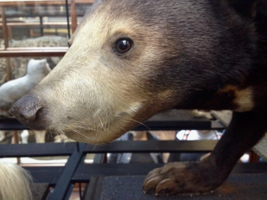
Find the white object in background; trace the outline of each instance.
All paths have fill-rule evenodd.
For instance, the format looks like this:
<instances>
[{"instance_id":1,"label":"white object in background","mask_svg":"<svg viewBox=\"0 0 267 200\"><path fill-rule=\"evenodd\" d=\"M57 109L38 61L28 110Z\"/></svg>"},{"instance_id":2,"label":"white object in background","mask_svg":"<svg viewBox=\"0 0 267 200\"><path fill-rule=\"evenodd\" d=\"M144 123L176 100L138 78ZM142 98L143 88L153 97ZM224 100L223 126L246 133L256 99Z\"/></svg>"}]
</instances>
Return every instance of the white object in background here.
<instances>
[{"instance_id":1,"label":"white object in background","mask_svg":"<svg viewBox=\"0 0 267 200\"><path fill-rule=\"evenodd\" d=\"M29 135L29 131L27 130L23 130L20 135L21 137L21 143L23 144L27 144L28 142Z\"/></svg>"},{"instance_id":2,"label":"white object in background","mask_svg":"<svg viewBox=\"0 0 267 200\"><path fill-rule=\"evenodd\" d=\"M40 60L31 59L28 64L27 69L27 74L24 76L17 79L12 80L5 83L0 87L0 115L7 116L5 117L10 117L8 111L10 108L18 99L26 94L42 80L51 70L48 63L47 63L46 59Z\"/></svg>"},{"instance_id":3,"label":"white object in background","mask_svg":"<svg viewBox=\"0 0 267 200\"><path fill-rule=\"evenodd\" d=\"M5 131L1 131L0 129L0 142L4 140L5 138Z\"/></svg>"}]
</instances>

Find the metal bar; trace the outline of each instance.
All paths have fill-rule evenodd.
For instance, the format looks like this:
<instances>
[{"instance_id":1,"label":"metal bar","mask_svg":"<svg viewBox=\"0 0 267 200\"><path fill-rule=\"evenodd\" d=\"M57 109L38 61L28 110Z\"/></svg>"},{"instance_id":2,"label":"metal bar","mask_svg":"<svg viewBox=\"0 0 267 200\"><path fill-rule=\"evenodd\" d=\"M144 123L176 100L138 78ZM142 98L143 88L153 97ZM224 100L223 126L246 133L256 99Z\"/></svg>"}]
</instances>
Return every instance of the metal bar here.
<instances>
[{"instance_id":1,"label":"metal bar","mask_svg":"<svg viewBox=\"0 0 267 200\"><path fill-rule=\"evenodd\" d=\"M131 176L146 175L152 170L159 167L161 167L165 164L142 163L128 164L88 164L82 163L76 171L72 179L73 182L88 182L91 178L93 176L97 176L101 175L102 176ZM233 169L232 173L267 173L267 163L251 163L245 164L241 163L243 164L237 164L235 168Z\"/></svg>"},{"instance_id":2,"label":"metal bar","mask_svg":"<svg viewBox=\"0 0 267 200\"><path fill-rule=\"evenodd\" d=\"M26 157L33 156L31 157L44 156L66 156L71 155L74 149L75 149L75 145L72 143L47 143L43 144L37 143L39 144L33 143L29 143L31 144L12 144L0 145L0 157Z\"/></svg>"},{"instance_id":3,"label":"metal bar","mask_svg":"<svg viewBox=\"0 0 267 200\"><path fill-rule=\"evenodd\" d=\"M22 167L25 169L30 172L31 175L35 183L47 183L51 186L54 186L58 181L61 176L62 172L64 168L65 167Z\"/></svg>"},{"instance_id":4,"label":"metal bar","mask_svg":"<svg viewBox=\"0 0 267 200\"><path fill-rule=\"evenodd\" d=\"M118 164L114 163L106 164L89 164L81 163L75 173L71 180L74 182L87 182L92 178L90 177L99 175L104 176L115 176L127 175L131 176L140 175L145 175L149 173L152 170L159 167L161 167L165 164L144 163L126 164Z\"/></svg>"},{"instance_id":5,"label":"metal bar","mask_svg":"<svg viewBox=\"0 0 267 200\"><path fill-rule=\"evenodd\" d=\"M170 121L168 120L159 120L155 121L151 119L151 120L145 122L134 128L134 130L177 130L188 129L190 126L190 129L203 130L210 129L211 127L211 122L208 120L199 120L201 119L195 120L175 120L175 119Z\"/></svg>"},{"instance_id":6,"label":"metal bar","mask_svg":"<svg viewBox=\"0 0 267 200\"><path fill-rule=\"evenodd\" d=\"M83 148L84 153L107 153L105 152L116 153L131 152L135 153L152 152L188 152L186 153L195 152L211 152L217 143L217 141L211 140L206 141L118 141L105 145L97 146L93 145L85 144L84 150ZM41 144L31 143L29 144L14 144L0 145L0 157L20 157L37 156L41 156L70 155L75 148L75 143L49 143Z\"/></svg>"},{"instance_id":7,"label":"metal bar","mask_svg":"<svg viewBox=\"0 0 267 200\"><path fill-rule=\"evenodd\" d=\"M52 47L43 47L41 48L8 48L5 50L0 50L0 58L3 57L39 57L60 56L64 56L66 52L68 49L68 47L56 47L50 48Z\"/></svg>"},{"instance_id":8,"label":"metal bar","mask_svg":"<svg viewBox=\"0 0 267 200\"><path fill-rule=\"evenodd\" d=\"M65 3L65 1L63 0L56 0L58 1L52 0L19 0L15 0L17 1L11 0L4 0L0 2L0 6L26 6L43 5L41 6L50 5L64 5ZM76 0L76 4L91 4L95 2L95 0Z\"/></svg>"},{"instance_id":9,"label":"metal bar","mask_svg":"<svg viewBox=\"0 0 267 200\"><path fill-rule=\"evenodd\" d=\"M66 14L67 25L68 35L68 39L70 39L70 26L69 15L69 11L68 0L65 0L65 4Z\"/></svg>"},{"instance_id":10,"label":"metal bar","mask_svg":"<svg viewBox=\"0 0 267 200\"><path fill-rule=\"evenodd\" d=\"M69 200L73 189L75 185L73 184L75 183L71 183L69 186L69 187L64 197L65 198L61 200Z\"/></svg>"},{"instance_id":11,"label":"metal bar","mask_svg":"<svg viewBox=\"0 0 267 200\"><path fill-rule=\"evenodd\" d=\"M19 27L17 28L24 27L22 28L27 27L40 27L40 24L38 23L33 23L35 22L29 23L31 22L24 23L12 22L8 22L8 27ZM42 27L46 28L53 27L66 27L67 23L68 22L43 22L43 23ZM4 24L0 23L0 27Z\"/></svg>"},{"instance_id":12,"label":"metal bar","mask_svg":"<svg viewBox=\"0 0 267 200\"><path fill-rule=\"evenodd\" d=\"M190 129L203 130L216 129L216 130L226 128L220 123L215 121L205 120L196 119L194 120L185 120L177 119L169 120L166 118L162 117L161 119L153 120L153 118L134 128L132 129L135 130L175 130ZM23 125L15 119L12 119L0 118L0 130L14 130L29 129ZM1 56L1 50L0 52L0 58Z\"/></svg>"},{"instance_id":13,"label":"metal bar","mask_svg":"<svg viewBox=\"0 0 267 200\"><path fill-rule=\"evenodd\" d=\"M71 179L73 175L81 160L83 160L83 159L85 155L83 151L84 147L85 149L86 144L82 143L79 143L79 147L80 151L79 152L76 148L75 150L68 160L62 173L61 177L54 188L51 191L47 199L49 200L53 200L66 199L67 197L68 192L71 185Z\"/></svg>"},{"instance_id":14,"label":"metal bar","mask_svg":"<svg viewBox=\"0 0 267 200\"><path fill-rule=\"evenodd\" d=\"M22 130L29 129L29 128L20 123L17 119L11 118L3 118L1 119L0 120L0 130Z\"/></svg>"},{"instance_id":15,"label":"metal bar","mask_svg":"<svg viewBox=\"0 0 267 200\"><path fill-rule=\"evenodd\" d=\"M199 152L203 152L203 153L212 151L215 146L218 142L215 140L209 140L187 141L158 141L152 140L150 141L116 141L109 144L96 146L97 145L90 145L88 144L84 150L85 153L101 153L112 152L116 153L131 152L135 153L152 152L184 152L188 153Z\"/></svg>"}]
</instances>

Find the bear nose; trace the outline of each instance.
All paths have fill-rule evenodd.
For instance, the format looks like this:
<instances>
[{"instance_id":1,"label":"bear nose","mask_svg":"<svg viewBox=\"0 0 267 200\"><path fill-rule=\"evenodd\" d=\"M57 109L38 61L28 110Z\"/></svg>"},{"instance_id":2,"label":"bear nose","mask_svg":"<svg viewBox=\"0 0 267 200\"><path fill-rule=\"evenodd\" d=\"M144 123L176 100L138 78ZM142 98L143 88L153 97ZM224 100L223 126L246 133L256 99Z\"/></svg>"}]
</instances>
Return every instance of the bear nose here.
<instances>
[{"instance_id":1,"label":"bear nose","mask_svg":"<svg viewBox=\"0 0 267 200\"><path fill-rule=\"evenodd\" d=\"M11 115L15 116L20 122L29 127L36 130L45 129L45 125L46 125L44 117L44 107L41 102L37 98L30 94L24 96L20 99L14 104L13 105L9 111Z\"/></svg>"}]
</instances>

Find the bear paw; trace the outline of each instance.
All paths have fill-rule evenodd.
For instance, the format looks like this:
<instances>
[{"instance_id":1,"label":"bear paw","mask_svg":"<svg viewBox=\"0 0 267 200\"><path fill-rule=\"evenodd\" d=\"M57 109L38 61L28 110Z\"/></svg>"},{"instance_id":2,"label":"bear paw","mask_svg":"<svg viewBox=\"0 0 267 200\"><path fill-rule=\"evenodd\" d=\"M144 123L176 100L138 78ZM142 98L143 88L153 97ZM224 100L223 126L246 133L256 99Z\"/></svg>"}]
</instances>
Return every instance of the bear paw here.
<instances>
[{"instance_id":1,"label":"bear paw","mask_svg":"<svg viewBox=\"0 0 267 200\"><path fill-rule=\"evenodd\" d=\"M155 169L150 172L146 178L143 185L143 189L144 193L154 193L156 196L161 195L190 194L198 194L210 192L216 188L221 184L222 180L214 180L214 176L213 171L205 167L203 169L203 165L198 162L182 163L176 162L174 163L169 163L164 166L160 168Z\"/></svg>"}]
</instances>

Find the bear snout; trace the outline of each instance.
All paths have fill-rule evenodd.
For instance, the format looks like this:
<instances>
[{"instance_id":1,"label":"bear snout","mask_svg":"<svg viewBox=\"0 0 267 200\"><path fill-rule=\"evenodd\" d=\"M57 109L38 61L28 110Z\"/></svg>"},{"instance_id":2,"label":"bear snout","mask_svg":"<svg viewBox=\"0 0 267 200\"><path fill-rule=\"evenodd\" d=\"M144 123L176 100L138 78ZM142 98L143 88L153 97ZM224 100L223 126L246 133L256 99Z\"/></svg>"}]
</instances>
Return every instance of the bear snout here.
<instances>
[{"instance_id":1,"label":"bear snout","mask_svg":"<svg viewBox=\"0 0 267 200\"><path fill-rule=\"evenodd\" d=\"M47 121L45 118L45 107L38 98L37 98L30 94L28 94L19 99L11 108L9 111L9 113L17 118L20 122L34 130L41 130L46 129L47 125Z\"/></svg>"}]
</instances>

